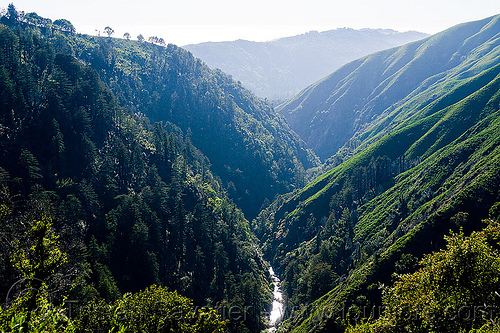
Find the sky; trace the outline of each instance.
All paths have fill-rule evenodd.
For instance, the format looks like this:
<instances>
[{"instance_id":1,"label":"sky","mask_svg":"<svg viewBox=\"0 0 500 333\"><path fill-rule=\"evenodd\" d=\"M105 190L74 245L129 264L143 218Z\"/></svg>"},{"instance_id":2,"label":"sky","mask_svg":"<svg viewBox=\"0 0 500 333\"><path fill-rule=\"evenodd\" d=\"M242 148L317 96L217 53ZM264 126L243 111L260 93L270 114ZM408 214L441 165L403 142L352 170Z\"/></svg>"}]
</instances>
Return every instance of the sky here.
<instances>
[{"instance_id":1,"label":"sky","mask_svg":"<svg viewBox=\"0 0 500 333\"><path fill-rule=\"evenodd\" d=\"M460 23L481 19L500 13L500 1L496 0L348 0L253 0L249 1L225 0L68 0L0 0L0 8L6 8L11 1L19 11L35 12L39 15L53 20L63 18L72 22L78 32L96 35L108 25L115 30L114 37L122 37L126 31L135 39L137 35L162 37L168 43L183 45L211 41L224 41L240 39L263 41L305 33L312 30L321 31L345 27L357 29L366 28L386 28L402 31L413 30L433 34Z\"/></svg>"}]
</instances>

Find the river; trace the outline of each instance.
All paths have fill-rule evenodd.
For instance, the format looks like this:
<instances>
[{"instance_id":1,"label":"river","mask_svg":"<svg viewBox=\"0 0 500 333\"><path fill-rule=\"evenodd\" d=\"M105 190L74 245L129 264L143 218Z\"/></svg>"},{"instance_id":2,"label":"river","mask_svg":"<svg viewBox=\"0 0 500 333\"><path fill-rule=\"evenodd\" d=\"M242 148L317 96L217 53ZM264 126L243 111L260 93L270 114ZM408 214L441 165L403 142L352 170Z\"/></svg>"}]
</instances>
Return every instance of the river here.
<instances>
[{"instance_id":1,"label":"river","mask_svg":"<svg viewBox=\"0 0 500 333\"><path fill-rule=\"evenodd\" d=\"M272 333L276 331L277 327L280 323L283 315L283 297L281 289L281 284L279 279L276 275L272 267L270 267L269 272L273 280L274 286L273 295L273 299L272 308L269 317L269 328L267 332Z\"/></svg>"}]
</instances>

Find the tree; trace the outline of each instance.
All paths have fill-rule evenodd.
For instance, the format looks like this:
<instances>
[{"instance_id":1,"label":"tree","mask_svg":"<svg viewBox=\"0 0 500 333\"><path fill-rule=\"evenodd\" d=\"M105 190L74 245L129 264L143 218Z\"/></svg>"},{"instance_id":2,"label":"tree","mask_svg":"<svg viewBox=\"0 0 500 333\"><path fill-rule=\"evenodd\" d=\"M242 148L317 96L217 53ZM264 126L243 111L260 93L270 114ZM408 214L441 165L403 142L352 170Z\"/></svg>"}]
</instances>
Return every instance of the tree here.
<instances>
[{"instance_id":1,"label":"tree","mask_svg":"<svg viewBox=\"0 0 500 333\"><path fill-rule=\"evenodd\" d=\"M33 12L31 13L27 13L23 16L28 24L31 24L38 27L47 27L52 24L52 20L44 18Z\"/></svg>"},{"instance_id":2,"label":"tree","mask_svg":"<svg viewBox=\"0 0 500 333\"><path fill-rule=\"evenodd\" d=\"M61 332L72 331L72 326L65 314L63 306L54 306L49 300L49 285L55 282L59 285L60 275L54 280L55 275L63 264L67 262L67 254L60 250L59 237L52 229L52 219L43 214L41 219L30 222L24 221L30 226L26 233L27 238L22 241L17 240L13 242L17 249L11 258L12 265L20 274L19 278L11 287L7 295L8 301L5 308L0 310L0 332L40 332L41 327L46 332ZM0 205L0 218L3 223L11 212L6 205Z\"/></svg>"},{"instance_id":3,"label":"tree","mask_svg":"<svg viewBox=\"0 0 500 333\"><path fill-rule=\"evenodd\" d=\"M226 322L218 316L213 308L195 308L191 300L159 286L154 285L141 292L126 295L110 306L103 301L93 301L84 309L78 324L80 330L87 332L168 332L221 333L225 331Z\"/></svg>"},{"instance_id":4,"label":"tree","mask_svg":"<svg viewBox=\"0 0 500 333\"><path fill-rule=\"evenodd\" d=\"M166 44L164 39L163 38L159 38L158 40L158 44L162 46L165 46Z\"/></svg>"},{"instance_id":5,"label":"tree","mask_svg":"<svg viewBox=\"0 0 500 333\"><path fill-rule=\"evenodd\" d=\"M14 24L15 22L16 24L19 19L19 15L13 3L10 3L8 6L7 11L7 15L9 23Z\"/></svg>"},{"instance_id":6,"label":"tree","mask_svg":"<svg viewBox=\"0 0 500 333\"><path fill-rule=\"evenodd\" d=\"M131 36L130 33L126 32L123 36L125 39L130 40Z\"/></svg>"},{"instance_id":7,"label":"tree","mask_svg":"<svg viewBox=\"0 0 500 333\"><path fill-rule=\"evenodd\" d=\"M155 44L158 43L158 37L156 36L153 36L149 37L148 41L151 43Z\"/></svg>"},{"instance_id":8,"label":"tree","mask_svg":"<svg viewBox=\"0 0 500 333\"><path fill-rule=\"evenodd\" d=\"M331 265L323 262L318 262L310 265L307 270L302 279L303 279L305 284L305 288L304 292L308 300L313 301L317 299L332 289L332 284L335 278L337 277L335 273L332 269Z\"/></svg>"},{"instance_id":9,"label":"tree","mask_svg":"<svg viewBox=\"0 0 500 333\"><path fill-rule=\"evenodd\" d=\"M109 36L107 37L111 37L111 35L113 35L115 31L110 27L108 26L107 25L104 29L105 33Z\"/></svg>"},{"instance_id":10,"label":"tree","mask_svg":"<svg viewBox=\"0 0 500 333\"><path fill-rule=\"evenodd\" d=\"M74 333L76 328L66 314L67 312L63 305L57 306L52 305L48 300L48 296L45 290L37 299L37 306L35 310L29 312L18 303L13 306L3 309L0 306L0 332L12 332L35 333L41 332L52 333L61 333L63 332Z\"/></svg>"},{"instance_id":11,"label":"tree","mask_svg":"<svg viewBox=\"0 0 500 333\"><path fill-rule=\"evenodd\" d=\"M32 293L30 301L34 302L36 298L37 292L52 274L63 264L67 262L67 255L59 249L59 236L55 234L52 228L52 219L44 215L40 220L34 221L29 232L29 238L32 244L28 249L22 248L16 251L12 260L14 266L21 274L22 278L26 279ZM31 310L29 307L35 303L31 303L27 309Z\"/></svg>"},{"instance_id":12,"label":"tree","mask_svg":"<svg viewBox=\"0 0 500 333\"><path fill-rule=\"evenodd\" d=\"M137 37L138 41L143 42L145 41L145 37L141 34L140 33Z\"/></svg>"},{"instance_id":13,"label":"tree","mask_svg":"<svg viewBox=\"0 0 500 333\"><path fill-rule=\"evenodd\" d=\"M55 27L61 31L66 32L73 34L77 31L76 30L70 21L63 19L59 19L55 21L54 20L53 24Z\"/></svg>"}]
</instances>

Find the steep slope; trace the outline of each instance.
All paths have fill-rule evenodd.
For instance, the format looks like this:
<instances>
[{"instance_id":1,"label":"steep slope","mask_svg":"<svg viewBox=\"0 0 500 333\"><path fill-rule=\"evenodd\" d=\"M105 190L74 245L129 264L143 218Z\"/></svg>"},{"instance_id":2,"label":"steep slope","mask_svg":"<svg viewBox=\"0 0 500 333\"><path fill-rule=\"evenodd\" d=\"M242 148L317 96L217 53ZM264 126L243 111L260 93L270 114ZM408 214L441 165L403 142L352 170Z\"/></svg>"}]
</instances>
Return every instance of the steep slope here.
<instances>
[{"instance_id":1,"label":"steep slope","mask_svg":"<svg viewBox=\"0 0 500 333\"><path fill-rule=\"evenodd\" d=\"M76 301L74 311L85 308L89 302L101 299L112 302L126 292L139 290L154 284L161 284L193 299L197 306L224 304L246 310L244 316L227 323L231 332L258 331L265 328L262 314L271 299L265 264L256 251L256 242L242 213L228 197L220 181L211 173L209 161L175 125L168 123L150 125L141 105L123 105L100 79L97 72L71 55L55 52L62 45L58 41L80 41L54 28L53 35L46 38L37 28L14 21L11 29L0 24L0 249L0 291L5 296L18 281L39 280L46 284L51 297L58 303L67 298ZM54 220L54 240L60 239L69 258L33 250L50 243L47 237L38 243L29 234L47 232L33 227L34 221ZM21 275L17 270L32 262L36 263L37 258L42 258L32 273ZM24 259L19 266L12 267L13 259ZM20 254L32 252L36 254L22 258ZM63 266L60 271L55 271L55 266ZM228 310L221 305L219 312Z\"/></svg>"},{"instance_id":2,"label":"steep slope","mask_svg":"<svg viewBox=\"0 0 500 333\"><path fill-rule=\"evenodd\" d=\"M496 332L500 323L500 317L493 311L486 315L480 316L455 315L464 312L465 308L464 304L484 309L498 308L500 300L492 290L500 290L500 265L498 253L500 226L495 220L498 216L499 205L494 205L490 211L490 219L484 221L486 227L479 232L474 230L468 238L461 232L446 235L446 248L428 255L419 264L420 268L411 274L401 274L395 277L395 282L392 287L385 288L383 300L384 307L383 316L376 320L368 321L347 330L346 333L374 332L393 332L408 333L418 331L436 331L444 333L469 332Z\"/></svg>"},{"instance_id":3,"label":"steep slope","mask_svg":"<svg viewBox=\"0 0 500 333\"><path fill-rule=\"evenodd\" d=\"M264 242L264 252L272 260L283 281L282 285L291 306L305 304L283 326L282 331L307 332L342 332L347 319L358 318L360 313L380 303L381 292L377 285L390 283L392 273L412 269L413 258L440 248L444 236L450 229L457 230L461 227L467 232L481 227L481 219L488 217L489 208L500 198L500 26L498 17L461 25L439 34L420 44L411 44L398 50L419 49L418 55L424 56L430 48L438 56L426 66L433 69L440 65L447 70L438 75L431 69L429 77L410 76L409 69L415 66L426 72L423 59L411 57L398 65L399 75L386 78L383 85L374 85L373 97L363 110L367 113L388 102L383 97L389 90L400 98L378 113L379 119L357 137L357 145L346 154L346 160L299 191L281 197L259 215L254 228ZM347 75L346 87L363 87L370 82L366 76ZM397 49L374 55L352 64L354 74L362 62L369 63L375 58L393 54ZM310 93L319 93L338 72L310 89ZM410 86L420 87L407 96L403 91ZM449 60L448 54L455 54L453 62ZM346 106L345 113L355 114ZM344 94L354 94L348 88ZM350 64L341 70L347 72Z\"/></svg>"},{"instance_id":4,"label":"steep slope","mask_svg":"<svg viewBox=\"0 0 500 333\"><path fill-rule=\"evenodd\" d=\"M173 45L165 47L133 41L85 36L67 36L61 43L60 49L71 47L76 57L84 61L99 72L101 77L124 105L129 105L135 112L140 111L154 121L169 121L181 128L189 137L193 144L209 158L214 173L221 178L230 196L249 219L256 216L264 202L271 200L278 194L290 191L305 184L306 177L305 170L317 165L316 157L306 149L304 142L290 129L285 121L268 104L257 98L219 70L213 71L186 51Z\"/></svg>"},{"instance_id":5,"label":"steep slope","mask_svg":"<svg viewBox=\"0 0 500 333\"><path fill-rule=\"evenodd\" d=\"M448 89L453 88L454 82L473 76L480 70L485 69L486 63L482 67L475 64L493 51L497 43L498 17L492 17L480 21L459 25L429 38L396 48L376 53L349 63L329 76L307 88L294 98L278 108L280 113L286 118L295 132L323 159L327 159L338 152L338 150L349 142L348 149L359 146L359 140L351 140L354 136L359 136L375 125L378 132L392 128L386 120L380 124L378 123L404 103L417 96L419 105L436 100L446 92L441 83L447 81L449 85ZM399 118L405 119L415 108L411 106L405 110L401 110ZM371 132L372 137L377 132Z\"/></svg>"},{"instance_id":6,"label":"steep slope","mask_svg":"<svg viewBox=\"0 0 500 333\"><path fill-rule=\"evenodd\" d=\"M367 29L357 30L345 28L321 32L314 31L301 35L283 38L267 42L254 42L243 40L216 43L212 42L183 46L213 68L219 68L233 76L235 80L241 81L244 86L260 96L276 100L283 100L291 97L299 91L345 64L358 58L377 51L401 45L426 37L426 34L415 32L406 32L402 33L391 30L373 29Z\"/></svg>"}]
</instances>

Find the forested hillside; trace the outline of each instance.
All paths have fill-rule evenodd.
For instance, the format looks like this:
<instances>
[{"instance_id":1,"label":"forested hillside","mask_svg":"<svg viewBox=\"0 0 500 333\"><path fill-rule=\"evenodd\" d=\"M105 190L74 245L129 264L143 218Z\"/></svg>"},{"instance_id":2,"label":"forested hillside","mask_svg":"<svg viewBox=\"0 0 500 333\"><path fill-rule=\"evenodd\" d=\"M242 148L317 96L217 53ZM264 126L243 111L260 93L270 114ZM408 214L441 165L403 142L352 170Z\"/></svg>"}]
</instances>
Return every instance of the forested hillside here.
<instances>
[{"instance_id":1,"label":"forested hillside","mask_svg":"<svg viewBox=\"0 0 500 333\"><path fill-rule=\"evenodd\" d=\"M223 151L229 159L235 156L231 149L251 138L241 131L252 124L261 142L277 148L284 146L268 133L280 131L281 119L264 113L269 108L241 89L221 73L212 72L186 52L172 46L168 49L131 42L130 58L147 59L148 71L136 70L144 76L115 81L134 65L107 64L111 59L122 61L127 59L115 56L120 50L110 48L113 41L74 35L69 22L62 26L48 20L35 24L31 20L36 14L22 15L10 5L8 15L1 18L0 35L0 176L1 207L0 222L0 295L13 295L12 286L27 293L13 304L2 304L10 309L2 319L2 330L34 323L34 319L54 321L58 326L68 321L54 306L66 299L76 303L73 310L80 316L75 325L77 331L139 330L162 331L169 328L184 331L209 332L226 327L231 332L258 331L263 328L265 319L262 315L271 299L266 267L256 250L256 241L242 212L228 197L225 183L211 173L211 162L193 143L200 142L205 147L227 141ZM154 330L151 322L133 321L146 315L133 307L148 309L148 297L164 304L155 310L173 311L177 302L183 306L181 313L186 321L156 322ZM162 81L161 90L171 89L166 110L161 109L150 99L158 92L146 90L145 85L155 86L155 82L144 79L160 68L174 81ZM205 317L189 307L196 306L218 306L218 311L227 311L232 307L247 311L225 325L223 317ZM186 121L178 126L166 121L153 124L144 114L159 118L163 114L179 112L182 107ZM97 322L93 319L108 307L104 302L115 302L116 309L130 306L131 312L124 317L116 317L111 308L109 318ZM261 164L245 166L250 163L242 157L234 163L242 163L240 173L262 168L265 161L276 166L272 173L279 174L275 160L258 156ZM211 129L217 125L221 131L201 142L199 125ZM137 292L155 284L166 286L170 291L154 287L134 296L121 296L127 292ZM277 126L267 131L257 118L274 120ZM187 76L195 76L205 94L197 93ZM188 121L202 113L214 122ZM219 79L235 96L230 98L216 83ZM278 183L268 181L262 191ZM100 78L106 78L116 94ZM124 84L143 84L142 89ZM170 292L175 290L192 301ZM228 139L232 134L241 136L234 140ZM293 165L301 166L299 162L289 159ZM221 156L218 166L226 163ZM294 155L287 149L285 156ZM83 61L83 52L89 61Z\"/></svg>"},{"instance_id":2,"label":"forested hillside","mask_svg":"<svg viewBox=\"0 0 500 333\"><path fill-rule=\"evenodd\" d=\"M357 30L345 28L319 32L313 31L300 35L281 38L266 42L256 42L241 40L226 42L209 42L183 46L213 68L219 68L233 76L235 80L241 81L243 85L261 97L276 100L286 100L316 81L329 74L343 65L358 58L380 50L398 46L427 37L426 34L413 31L399 32L393 30L375 29L365 29Z\"/></svg>"},{"instance_id":3,"label":"forested hillside","mask_svg":"<svg viewBox=\"0 0 500 333\"><path fill-rule=\"evenodd\" d=\"M276 194L289 191L306 184L306 169L317 166L318 162L314 154L307 149L303 141L290 129L285 121L267 104L252 94L219 70L212 70L185 50L171 44L163 46L145 42L122 39L98 37L76 34L70 23L66 21L64 30L54 23L46 23L34 13L19 15L18 23L31 28L36 22L42 35L51 39L55 51L71 55L95 69L100 78L111 90L121 105L127 107L134 113L142 113L153 122L170 122L176 125L210 161L212 171L220 178L228 194L243 211L248 218L254 218L263 204L272 200Z\"/></svg>"},{"instance_id":4,"label":"forested hillside","mask_svg":"<svg viewBox=\"0 0 500 333\"><path fill-rule=\"evenodd\" d=\"M152 122L163 121L171 122L180 128L198 149L209 158L211 169L221 180L229 195L249 219L255 217L265 203L273 199L276 194L290 191L306 184L306 169L318 165L315 155L306 149L304 142L289 128L287 123L270 106L250 93L220 70L214 71L186 51L173 45L164 47L149 43L109 38L101 38L86 36L64 36L59 41L58 51L69 50L79 59L87 63L98 72L122 104L130 107L132 111L145 114Z\"/></svg>"},{"instance_id":5,"label":"forested hillside","mask_svg":"<svg viewBox=\"0 0 500 333\"><path fill-rule=\"evenodd\" d=\"M254 228L263 242L264 253L271 258L283 280L282 287L288 296L289 306L305 306L281 327L283 331L306 332L343 332L349 318L357 318L356 311L382 304L380 284L390 284L392 273L413 271L416 258L444 246L443 237L450 229L457 231L461 228L466 232L482 227L481 220L488 217L489 208L500 200L500 17L460 25L423 41L375 54L347 65L324 80L312 86L288 104L289 117L310 117L318 127L306 125L311 137L329 139L338 144L323 145L323 158L346 143L336 157L335 167L300 190L281 197L259 215ZM334 133L326 135L321 128L337 126Z\"/></svg>"}]
</instances>

